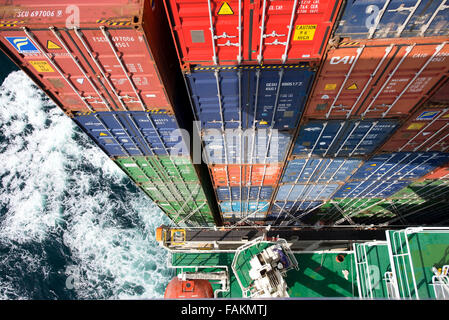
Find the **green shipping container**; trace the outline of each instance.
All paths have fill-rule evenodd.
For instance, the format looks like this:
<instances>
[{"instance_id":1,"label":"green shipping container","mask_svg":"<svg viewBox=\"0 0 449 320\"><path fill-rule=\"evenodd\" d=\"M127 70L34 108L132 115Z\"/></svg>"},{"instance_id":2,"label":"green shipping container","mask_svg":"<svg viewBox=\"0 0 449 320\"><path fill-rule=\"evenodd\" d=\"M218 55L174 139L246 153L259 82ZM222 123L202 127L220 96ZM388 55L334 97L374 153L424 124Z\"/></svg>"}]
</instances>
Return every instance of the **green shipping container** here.
<instances>
[{"instance_id":1,"label":"green shipping container","mask_svg":"<svg viewBox=\"0 0 449 320\"><path fill-rule=\"evenodd\" d=\"M113 160L137 183L159 182L167 182L171 183L184 182L199 182L197 174L190 158L186 157L154 156L137 156L133 157L117 158Z\"/></svg>"},{"instance_id":2,"label":"green shipping container","mask_svg":"<svg viewBox=\"0 0 449 320\"><path fill-rule=\"evenodd\" d=\"M198 202L191 201L182 203L180 202L168 201L170 202L162 201L158 201L157 203L163 210L175 223L179 223L185 219L184 223L189 223L195 225L214 225L214 221L209 205L204 201L196 201Z\"/></svg>"},{"instance_id":3,"label":"green shipping container","mask_svg":"<svg viewBox=\"0 0 449 320\"><path fill-rule=\"evenodd\" d=\"M449 198L449 182L441 180L423 180L425 181L416 182L401 190L392 196L391 195L391 199L406 199L427 200L431 199L434 200L440 198Z\"/></svg>"},{"instance_id":4,"label":"green shipping container","mask_svg":"<svg viewBox=\"0 0 449 320\"><path fill-rule=\"evenodd\" d=\"M206 197L202 188L201 184L197 183L165 183L167 184L159 183L145 183L141 185L141 186L145 193L146 193L155 201L180 201L182 202L192 200L201 201L205 201Z\"/></svg>"}]
</instances>

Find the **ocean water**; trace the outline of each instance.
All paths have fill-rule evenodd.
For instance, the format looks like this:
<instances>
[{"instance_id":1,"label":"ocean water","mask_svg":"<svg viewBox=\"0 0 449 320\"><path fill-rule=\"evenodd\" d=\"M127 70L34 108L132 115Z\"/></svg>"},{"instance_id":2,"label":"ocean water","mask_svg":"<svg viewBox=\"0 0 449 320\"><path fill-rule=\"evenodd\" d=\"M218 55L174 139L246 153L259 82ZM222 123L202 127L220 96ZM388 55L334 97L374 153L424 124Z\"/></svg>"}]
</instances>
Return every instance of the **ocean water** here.
<instances>
[{"instance_id":1,"label":"ocean water","mask_svg":"<svg viewBox=\"0 0 449 320\"><path fill-rule=\"evenodd\" d=\"M95 144L20 71L14 71L7 76L0 88L0 299L147 299L162 298L165 287L173 275L166 265L168 253L155 242L155 229L162 224L170 224L169 220Z\"/></svg>"}]
</instances>

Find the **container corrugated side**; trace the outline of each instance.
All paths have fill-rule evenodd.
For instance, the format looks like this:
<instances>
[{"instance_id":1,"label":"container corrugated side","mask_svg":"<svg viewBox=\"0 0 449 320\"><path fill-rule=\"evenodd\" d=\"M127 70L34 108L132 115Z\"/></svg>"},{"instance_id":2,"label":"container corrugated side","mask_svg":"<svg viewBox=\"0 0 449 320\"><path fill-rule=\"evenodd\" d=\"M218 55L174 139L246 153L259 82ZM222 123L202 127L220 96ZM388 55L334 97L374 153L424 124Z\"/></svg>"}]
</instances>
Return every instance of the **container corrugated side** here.
<instances>
[{"instance_id":1,"label":"container corrugated side","mask_svg":"<svg viewBox=\"0 0 449 320\"><path fill-rule=\"evenodd\" d=\"M195 182L200 183L197 174L193 165L189 157L177 157L161 156L159 157L133 157L117 158L113 160L134 180L139 183L144 183L152 181L175 182Z\"/></svg>"},{"instance_id":2,"label":"container corrugated side","mask_svg":"<svg viewBox=\"0 0 449 320\"><path fill-rule=\"evenodd\" d=\"M195 68L190 72L185 74L190 94L197 118L201 122L202 128L232 129L237 128L243 129L252 128L273 128L283 130L295 129L301 116L314 76L314 71L306 64L298 65L283 65L216 67Z\"/></svg>"},{"instance_id":3,"label":"container corrugated side","mask_svg":"<svg viewBox=\"0 0 449 320\"><path fill-rule=\"evenodd\" d=\"M352 0L346 2L341 18L336 24L337 26L335 35L345 38L356 39L391 38L427 37L449 35L449 14L446 1L442 0L437 1L427 0Z\"/></svg>"},{"instance_id":4,"label":"container corrugated side","mask_svg":"<svg viewBox=\"0 0 449 320\"><path fill-rule=\"evenodd\" d=\"M248 187L245 186L241 187L220 187L216 188L217 195L218 201L243 200L257 200L255 199L264 200L270 200L272 196L273 192L273 187L271 186L257 187L259 186L252 186Z\"/></svg>"},{"instance_id":5,"label":"container corrugated side","mask_svg":"<svg viewBox=\"0 0 449 320\"><path fill-rule=\"evenodd\" d=\"M157 205L162 208L163 211L167 213L170 218L178 223L178 224L182 222L189 226L214 226L214 218L210 213L211 211L207 203L208 202L195 202L191 201L183 203L175 202L161 201L157 201ZM195 214L191 215L194 210Z\"/></svg>"},{"instance_id":6,"label":"container corrugated side","mask_svg":"<svg viewBox=\"0 0 449 320\"><path fill-rule=\"evenodd\" d=\"M12 2L5 2L0 8L2 19L16 22L13 24L1 24L0 29L0 47L10 55L14 60L35 82L38 86L52 98L59 107L66 111L90 111L163 110L172 112L174 108L176 66L171 62L177 56L172 42L162 40L170 33L168 25L163 15L164 11L162 0L152 1L153 6L147 1L106 1L92 2L84 1L75 3L67 0L49 1L34 1L21 0ZM73 21L75 12L79 12L79 22Z\"/></svg>"},{"instance_id":7,"label":"container corrugated side","mask_svg":"<svg viewBox=\"0 0 449 320\"><path fill-rule=\"evenodd\" d=\"M213 183L216 187L227 186L235 187L252 185L253 186L273 186L277 185L282 169L282 164L278 163L274 163L270 164L239 165L213 165L209 167L211 174Z\"/></svg>"},{"instance_id":8,"label":"container corrugated side","mask_svg":"<svg viewBox=\"0 0 449 320\"><path fill-rule=\"evenodd\" d=\"M418 152L414 153L410 152L400 152L396 153L388 153L376 155L369 160L366 161L350 178L351 181L364 181L368 180L372 181L401 180L416 180L438 167L448 162L449 158L449 154L437 152Z\"/></svg>"},{"instance_id":9,"label":"container corrugated side","mask_svg":"<svg viewBox=\"0 0 449 320\"><path fill-rule=\"evenodd\" d=\"M82 113L75 113L73 120L111 157L125 156L154 156L158 155L189 156L186 142L181 132L175 117L167 114L161 114L139 111L132 112L114 112Z\"/></svg>"},{"instance_id":10,"label":"container corrugated side","mask_svg":"<svg viewBox=\"0 0 449 320\"><path fill-rule=\"evenodd\" d=\"M388 137L396 128L398 124L397 120L390 120L385 119L381 120L330 120L326 121L318 120L312 120L304 123L300 128L292 151L292 155L302 157L312 155L321 156L342 157L367 156L373 153Z\"/></svg>"},{"instance_id":11,"label":"container corrugated side","mask_svg":"<svg viewBox=\"0 0 449 320\"><path fill-rule=\"evenodd\" d=\"M311 183L307 184L286 184L279 186L276 196L276 201L309 201L326 200L331 198L333 194L340 186L339 184L320 184Z\"/></svg>"},{"instance_id":12,"label":"container corrugated side","mask_svg":"<svg viewBox=\"0 0 449 320\"><path fill-rule=\"evenodd\" d=\"M431 91L434 87L442 84L441 80L446 77L449 67L448 59L449 47L446 37L410 40L404 39L358 41L342 41L337 47L329 50L323 63L304 113L305 117L319 119L348 119L354 117L361 117L365 119L398 118L406 118L410 113Z\"/></svg>"},{"instance_id":13,"label":"container corrugated side","mask_svg":"<svg viewBox=\"0 0 449 320\"><path fill-rule=\"evenodd\" d=\"M306 183L310 182L317 183L323 183L344 182L354 173L357 168L361 165L362 161L358 159L336 158L329 159L319 158L299 158L297 159L289 160L286 164L281 182L284 183Z\"/></svg>"},{"instance_id":14,"label":"container corrugated side","mask_svg":"<svg viewBox=\"0 0 449 320\"><path fill-rule=\"evenodd\" d=\"M411 152L432 151L447 152L449 147L449 105L426 105L413 114L389 139L380 149L382 152Z\"/></svg>"},{"instance_id":15,"label":"container corrugated side","mask_svg":"<svg viewBox=\"0 0 449 320\"><path fill-rule=\"evenodd\" d=\"M209 165L220 164L251 164L278 163L283 162L290 147L292 140L292 134L284 131L260 129L254 130L231 130L229 129L224 132L217 129L204 130L202 137L204 144L204 153L206 154Z\"/></svg>"}]
</instances>

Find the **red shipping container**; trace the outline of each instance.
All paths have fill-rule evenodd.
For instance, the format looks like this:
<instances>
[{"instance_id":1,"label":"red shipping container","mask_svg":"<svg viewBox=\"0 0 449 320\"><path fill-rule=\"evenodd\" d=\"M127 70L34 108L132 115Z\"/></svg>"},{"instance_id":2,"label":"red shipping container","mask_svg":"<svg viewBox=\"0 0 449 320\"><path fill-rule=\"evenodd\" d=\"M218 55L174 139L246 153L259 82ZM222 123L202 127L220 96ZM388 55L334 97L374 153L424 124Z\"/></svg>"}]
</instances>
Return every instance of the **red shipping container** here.
<instances>
[{"instance_id":1,"label":"red shipping container","mask_svg":"<svg viewBox=\"0 0 449 320\"><path fill-rule=\"evenodd\" d=\"M381 151L390 152L403 152L434 151L447 152L449 147L449 105L445 106L430 106L422 108L418 111L394 133L392 137L381 147Z\"/></svg>"},{"instance_id":2,"label":"red shipping container","mask_svg":"<svg viewBox=\"0 0 449 320\"><path fill-rule=\"evenodd\" d=\"M449 78L448 81L446 81L429 99L429 103L434 104L449 104Z\"/></svg>"},{"instance_id":3,"label":"red shipping container","mask_svg":"<svg viewBox=\"0 0 449 320\"><path fill-rule=\"evenodd\" d=\"M227 1L219 0L166 0L167 14L171 23L173 35L177 44L178 54L182 65L188 68L189 64L208 65L216 64L225 65L265 63L265 64L294 63L301 61L319 61L323 55L342 1L320 0L265 0L261 1L245 0L231 0Z\"/></svg>"},{"instance_id":4,"label":"red shipping container","mask_svg":"<svg viewBox=\"0 0 449 320\"><path fill-rule=\"evenodd\" d=\"M449 44L445 43L446 38L402 39L374 40L355 42L342 42L338 48L329 50L318 76L305 112L306 117L318 119L342 119L357 116L364 118L407 117L411 111L442 78L449 70Z\"/></svg>"},{"instance_id":5,"label":"red shipping container","mask_svg":"<svg viewBox=\"0 0 449 320\"><path fill-rule=\"evenodd\" d=\"M61 108L67 111L86 111L163 110L163 112L172 112L175 77L171 76L177 66L171 61L176 59L175 48L165 39L170 32L161 0L149 1L140 0L98 1L80 1L58 0L49 2L32 0L18 0L13 2L3 1L0 11L2 19L0 28L1 38L0 48L21 67Z\"/></svg>"},{"instance_id":6,"label":"red shipping container","mask_svg":"<svg viewBox=\"0 0 449 320\"><path fill-rule=\"evenodd\" d=\"M224 186L228 186L228 181L230 186L247 186L252 185L256 186L259 185L270 186L277 185L282 169L282 164L257 164L251 165L214 165L210 166L212 178L215 187Z\"/></svg>"}]
</instances>

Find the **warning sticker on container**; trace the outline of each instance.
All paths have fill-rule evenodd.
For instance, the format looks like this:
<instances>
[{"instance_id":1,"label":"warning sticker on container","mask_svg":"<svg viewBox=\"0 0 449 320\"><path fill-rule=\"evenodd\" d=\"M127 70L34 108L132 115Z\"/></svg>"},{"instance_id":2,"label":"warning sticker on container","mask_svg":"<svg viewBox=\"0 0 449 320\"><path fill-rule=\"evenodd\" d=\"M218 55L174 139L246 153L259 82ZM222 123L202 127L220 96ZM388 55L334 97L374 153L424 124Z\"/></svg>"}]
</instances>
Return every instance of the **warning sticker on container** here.
<instances>
[{"instance_id":1,"label":"warning sticker on container","mask_svg":"<svg viewBox=\"0 0 449 320\"><path fill-rule=\"evenodd\" d=\"M335 90L337 85L338 84L326 84L324 88L324 90Z\"/></svg>"},{"instance_id":2,"label":"warning sticker on container","mask_svg":"<svg viewBox=\"0 0 449 320\"><path fill-rule=\"evenodd\" d=\"M426 111L417 117L417 120L431 120L440 112L436 111Z\"/></svg>"},{"instance_id":3,"label":"warning sticker on container","mask_svg":"<svg viewBox=\"0 0 449 320\"><path fill-rule=\"evenodd\" d=\"M314 39L315 32L317 27L317 25L296 25L294 34L293 39L295 41L309 41Z\"/></svg>"},{"instance_id":4,"label":"warning sticker on container","mask_svg":"<svg viewBox=\"0 0 449 320\"><path fill-rule=\"evenodd\" d=\"M233 15L234 13L232 9L228 3L224 1L218 12L218 15Z\"/></svg>"},{"instance_id":5,"label":"warning sticker on container","mask_svg":"<svg viewBox=\"0 0 449 320\"><path fill-rule=\"evenodd\" d=\"M407 128L407 130L418 130L425 126L425 124L423 123L414 123L410 124Z\"/></svg>"},{"instance_id":6,"label":"warning sticker on container","mask_svg":"<svg viewBox=\"0 0 449 320\"><path fill-rule=\"evenodd\" d=\"M62 49L61 46L60 46L56 43L50 40L47 40L47 49L54 49L59 50L57 49Z\"/></svg>"},{"instance_id":7,"label":"warning sticker on container","mask_svg":"<svg viewBox=\"0 0 449 320\"><path fill-rule=\"evenodd\" d=\"M358 85L357 87L356 83L354 83L345 89L350 90L357 90L358 89Z\"/></svg>"},{"instance_id":8,"label":"warning sticker on container","mask_svg":"<svg viewBox=\"0 0 449 320\"><path fill-rule=\"evenodd\" d=\"M45 73L54 72L53 68L50 65L47 61L29 61L29 62L38 72Z\"/></svg>"}]
</instances>

